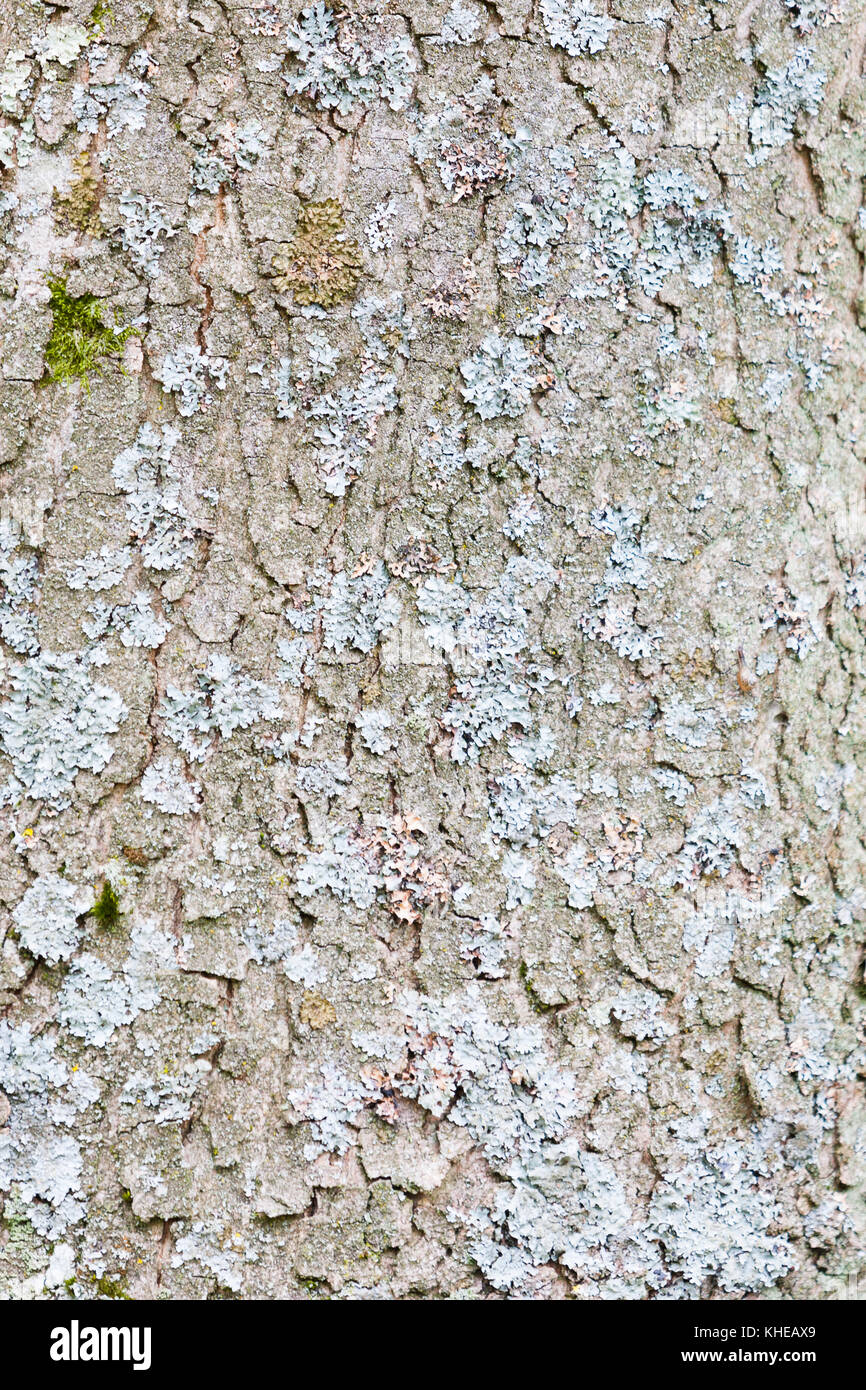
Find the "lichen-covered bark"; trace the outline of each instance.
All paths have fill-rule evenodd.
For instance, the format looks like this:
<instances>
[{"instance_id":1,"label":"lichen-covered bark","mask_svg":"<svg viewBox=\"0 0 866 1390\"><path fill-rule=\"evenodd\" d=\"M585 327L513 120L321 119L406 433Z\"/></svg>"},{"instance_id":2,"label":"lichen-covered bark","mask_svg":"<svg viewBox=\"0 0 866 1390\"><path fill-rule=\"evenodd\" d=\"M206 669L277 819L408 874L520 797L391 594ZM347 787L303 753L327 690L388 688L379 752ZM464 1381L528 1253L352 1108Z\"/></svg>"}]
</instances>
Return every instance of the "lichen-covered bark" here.
<instances>
[{"instance_id":1,"label":"lichen-covered bark","mask_svg":"<svg viewBox=\"0 0 866 1390\"><path fill-rule=\"evenodd\" d=\"M9 1298L649 1298L834 1297L866 1263L863 985L866 536L865 19L857 0L407 0L300 9L285 0L0 1L0 489L0 800L0 1291Z\"/></svg>"}]
</instances>

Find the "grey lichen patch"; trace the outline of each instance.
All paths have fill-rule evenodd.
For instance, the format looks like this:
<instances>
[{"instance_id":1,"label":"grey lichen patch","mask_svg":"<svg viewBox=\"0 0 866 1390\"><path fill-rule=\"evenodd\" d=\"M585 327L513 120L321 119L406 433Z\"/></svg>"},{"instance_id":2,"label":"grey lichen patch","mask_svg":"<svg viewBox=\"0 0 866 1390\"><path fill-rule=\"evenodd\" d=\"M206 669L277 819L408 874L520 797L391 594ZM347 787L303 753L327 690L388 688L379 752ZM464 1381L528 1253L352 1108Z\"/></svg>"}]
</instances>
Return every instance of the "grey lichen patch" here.
<instances>
[{"instance_id":1,"label":"grey lichen patch","mask_svg":"<svg viewBox=\"0 0 866 1390\"><path fill-rule=\"evenodd\" d=\"M462 389L463 398L473 405L482 421L501 416L518 416L528 407L537 378L533 374L532 358L524 343L515 337L507 342L494 333L483 340L477 351L459 367L466 384Z\"/></svg>"},{"instance_id":2,"label":"grey lichen patch","mask_svg":"<svg viewBox=\"0 0 866 1390\"><path fill-rule=\"evenodd\" d=\"M88 894L58 874L47 874L39 877L27 890L11 915L21 944L33 956L43 958L49 966L72 956L80 942L79 918L84 910L84 900Z\"/></svg>"},{"instance_id":3,"label":"grey lichen patch","mask_svg":"<svg viewBox=\"0 0 866 1390\"><path fill-rule=\"evenodd\" d=\"M303 306L318 305L328 309L353 296L359 282L363 263L358 243L346 232L342 208L336 200L328 199L323 202L303 204L299 212L295 239L280 248L273 258L274 284L280 293L291 293L296 303Z\"/></svg>"},{"instance_id":4,"label":"grey lichen patch","mask_svg":"<svg viewBox=\"0 0 866 1390\"><path fill-rule=\"evenodd\" d=\"M594 5L585 3L581 0L542 0L541 7L542 20L553 45L562 48L572 57L601 52L606 46L615 22Z\"/></svg>"},{"instance_id":5,"label":"grey lichen patch","mask_svg":"<svg viewBox=\"0 0 866 1390\"><path fill-rule=\"evenodd\" d=\"M111 735L115 734L129 713L121 697L114 689L92 678L88 656L42 653L13 669L10 694L0 708L0 747L10 762L13 774L3 792L4 799L14 805L24 794L57 806L67 805L77 773L84 768L97 774L107 766L112 754Z\"/></svg>"},{"instance_id":6,"label":"grey lichen patch","mask_svg":"<svg viewBox=\"0 0 866 1390\"><path fill-rule=\"evenodd\" d=\"M357 105L366 106L381 98L395 111L404 108L410 94L412 75L416 69L416 61L411 53L409 36L403 33L389 35L380 15L363 16L340 12L339 17L321 1L302 10L297 22L288 33L287 42L298 63L298 72L286 80L289 93L306 94L322 109L334 109L344 116Z\"/></svg>"}]
</instances>

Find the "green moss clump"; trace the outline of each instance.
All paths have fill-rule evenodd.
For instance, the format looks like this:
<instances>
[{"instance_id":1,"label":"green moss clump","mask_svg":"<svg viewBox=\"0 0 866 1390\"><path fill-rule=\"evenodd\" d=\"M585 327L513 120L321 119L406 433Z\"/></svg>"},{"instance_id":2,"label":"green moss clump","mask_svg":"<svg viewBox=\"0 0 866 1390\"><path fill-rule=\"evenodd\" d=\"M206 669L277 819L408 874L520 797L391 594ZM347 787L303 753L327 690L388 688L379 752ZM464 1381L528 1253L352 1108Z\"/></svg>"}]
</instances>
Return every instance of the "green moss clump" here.
<instances>
[{"instance_id":1,"label":"green moss clump","mask_svg":"<svg viewBox=\"0 0 866 1390\"><path fill-rule=\"evenodd\" d=\"M112 930L120 920L121 914L118 896L110 881L106 879L103 885L100 895L91 908L89 915L93 916L102 928Z\"/></svg>"},{"instance_id":2,"label":"green moss clump","mask_svg":"<svg viewBox=\"0 0 866 1390\"><path fill-rule=\"evenodd\" d=\"M301 208L294 240L281 246L272 261L276 287L280 293L292 292L296 303L305 306L316 304L327 309L352 296L360 279L362 260L359 245L346 232L342 209L336 200L328 199L323 202L306 204Z\"/></svg>"},{"instance_id":3,"label":"green moss clump","mask_svg":"<svg viewBox=\"0 0 866 1390\"><path fill-rule=\"evenodd\" d=\"M47 280L51 291L49 305L52 315L52 328L45 351L45 362L51 377L57 381L81 379L86 385L89 371L98 370L98 358L119 353L127 339L135 331L131 326L117 330L106 327L102 320L100 301L89 293L75 297L68 294L65 279L48 275Z\"/></svg>"},{"instance_id":4,"label":"green moss clump","mask_svg":"<svg viewBox=\"0 0 866 1390\"><path fill-rule=\"evenodd\" d=\"M87 27L90 34L96 36L102 34L107 24L114 22L114 15L110 4L106 3L102 0L97 0L89 16Z\"/></svg>"},{"instance_id":5,"label":"green moss clump","mask_svg":"<svg viewBox=\"0 0 866 1390\"><path fill-rule=\"evenodd\" d=\"M97 1279L93 1274L92 1279L99 1296L112 1299L131 1301L131 1296L119 1281L113 1281L107 1275L103 1275Z\"/></svg>"},{"instance_id":6,"label":"green moss clump","mask_svg":"<svg viewBox=\"0 0 866 1390\"><path fill-rule=\"evenodd\" d=\"M72 160L75 173L67 193L61 195L55 188L53 200L56 221L61 228L73 229L97 238L102 237L104 230L98 212L100 199L98 179L93 171L89 152L83 151Z\"/></svg>"},{"instance_id":7,"label":"green moss clump","mask_svg":"<svg viewBox=\"0 0 866 1390\"><path fill-rule=\"evenodd\" d=\"M540 998L531 982L529 971L525 962L521 962L518 973L531 1006L537 1014L542 1015L551 1012L553 1006L544 1003Z\"/></svg>"}]
</instances>

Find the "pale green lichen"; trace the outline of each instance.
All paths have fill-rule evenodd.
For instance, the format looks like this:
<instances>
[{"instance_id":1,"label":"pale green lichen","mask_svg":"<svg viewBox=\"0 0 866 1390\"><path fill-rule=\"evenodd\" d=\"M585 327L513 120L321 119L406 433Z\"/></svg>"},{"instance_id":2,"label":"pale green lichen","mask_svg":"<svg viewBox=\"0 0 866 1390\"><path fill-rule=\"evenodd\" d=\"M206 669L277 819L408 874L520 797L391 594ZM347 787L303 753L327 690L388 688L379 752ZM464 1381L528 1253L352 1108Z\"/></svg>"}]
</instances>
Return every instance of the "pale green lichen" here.
<instances>
[{"instance_id":1,"label":"pale green lichen","mask_svg":"<svg viewBox=\"0 0 866 1390\"><path fill-rule=\"evenodd\" d=\"M353 295L359 282L363 263L358 243L346 232L342 208L336 200L328 199L322 202L305 204L300 210L295 237L292 242L283 244L273 259L274 282L280 293L292 293L296 302L303 306L317 304L328 310Z\"/></svg>"},{"instance_id":2,"label":"pale green lichen","mask_svg":"<svg viewBox=\"0 0 866 1390\"><path fill-rule=\"evenodd\" d=\"M82 151L73 158L74 174L68 191L62 194L55 190L54 199L55 217L61 229L69 229L98 238L105 234L99 213L100 196L99 180L93 170L90 152Z\"/></svg>"}]
</instances>

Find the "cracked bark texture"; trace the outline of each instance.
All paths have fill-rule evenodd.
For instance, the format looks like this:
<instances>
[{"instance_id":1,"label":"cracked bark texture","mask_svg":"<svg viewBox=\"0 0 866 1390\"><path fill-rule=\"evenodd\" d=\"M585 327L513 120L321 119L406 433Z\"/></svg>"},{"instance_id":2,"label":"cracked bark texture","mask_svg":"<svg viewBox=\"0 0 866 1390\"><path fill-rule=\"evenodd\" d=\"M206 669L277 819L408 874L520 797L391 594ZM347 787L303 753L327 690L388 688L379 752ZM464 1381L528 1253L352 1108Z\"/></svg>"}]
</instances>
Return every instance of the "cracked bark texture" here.
<instances>
[{"instance_id":1,"label":"cracked bark texture","mask_svg":"<svg viewBox=\"0 0 866 1390\"><path fill-rule=\"evenodd\" d=\"M866 21L856 0L657 0L350 3L344 11L274 1L0 3L1 636L0 1289L10 1298L836 1298L864 1264L863 957L866 528L864 524ZM74 316L90 303L119 340L87 373L58 330L59 294Z\"/></svg>"}]
</instances>

